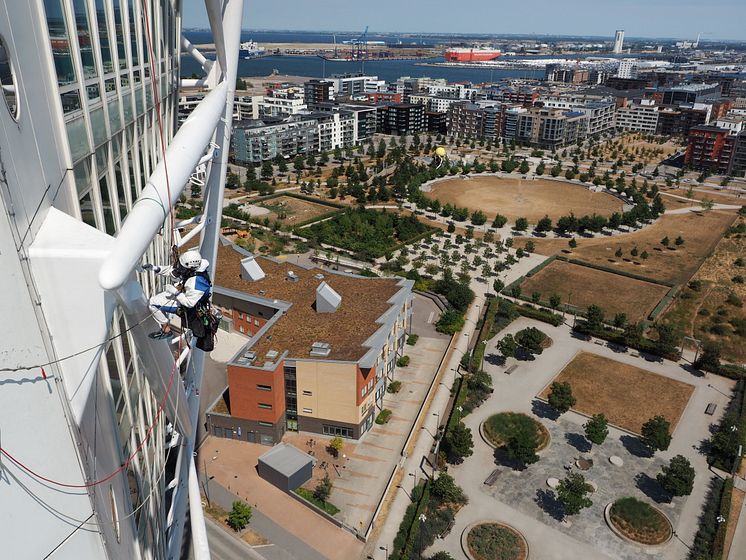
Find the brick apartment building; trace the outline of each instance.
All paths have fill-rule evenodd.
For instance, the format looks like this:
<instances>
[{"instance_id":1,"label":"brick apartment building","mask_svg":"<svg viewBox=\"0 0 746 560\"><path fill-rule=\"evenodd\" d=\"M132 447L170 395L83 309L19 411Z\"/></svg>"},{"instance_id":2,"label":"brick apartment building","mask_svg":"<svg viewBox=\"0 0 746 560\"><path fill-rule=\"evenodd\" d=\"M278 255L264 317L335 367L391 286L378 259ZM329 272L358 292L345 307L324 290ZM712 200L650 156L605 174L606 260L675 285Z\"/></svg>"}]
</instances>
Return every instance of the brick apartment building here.
<instances>
[{"instance_id":1,"label":"brick apartment building","mask_svg":"<svg viewBox=\"0 0 746 560\"><path fill-rule=\"evenodd\" d=\"M713 173L728 174L736 142L737 136L730 134L728 130L713 126L696 126L689 131L688 143L685 155L685 165L700 170L707 170Z\"/></svg>"},{"instance_id":2,"label":"brick apartment building","mask_svg":"<svg viewBox=\"0 0 746 560\"><path fill-rule=\"evenodd\" d=\"M213 301L225 313L225 328L252 337L227 365L228 389L207 411L208 434L266 444L278 443L286 431L300 431L359 439L371 428L389 382L394 378L397 357L402 355L412 312L412 280L368 278L346 274L338 274L253 255L226 241L219 249L217 273Z\"/></svg>"}]
</instances>

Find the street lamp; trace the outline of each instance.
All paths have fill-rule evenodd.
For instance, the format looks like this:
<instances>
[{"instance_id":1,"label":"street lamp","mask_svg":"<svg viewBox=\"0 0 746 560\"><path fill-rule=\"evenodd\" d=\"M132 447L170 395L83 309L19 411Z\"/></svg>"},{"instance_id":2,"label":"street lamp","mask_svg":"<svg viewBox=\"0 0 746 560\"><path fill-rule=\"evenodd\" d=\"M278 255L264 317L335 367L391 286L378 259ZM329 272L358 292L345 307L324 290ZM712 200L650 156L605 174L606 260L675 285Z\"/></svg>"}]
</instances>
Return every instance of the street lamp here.
<instances>
[{"instance_id":1,"label":"street lamp","mask_svg":"<svg viewBox=\"0 0 746 560\"><path fill-rule=\"evenodd\" d=\"M422 547L422 535L423 531L420 527L419 534L419 546L418 559L421 559ZM427 519L427 517L423 512L419 517L420 524L423 524Z\"/></svg>"},{"instance_id":2,"label":"street lamp","mask_svg":"<svg viewBox=\"0 0 746 560\"><path fill-rule=\"evenodd\" d=\"M483 369L483 366L484 358L486 351L487 340L483 340L482 343L484 346L484 350L483 350L480 362L480 371L484 370Z\"/></svg>"},{"instance_id":3,"label":"street lamp","mask_svg":"<svg viewBox=\"0 0 746 560\"><path fill-rule=\"evenodd\" d=\"M439 412L434 412L433 415L437 417L436 433L435 440L435 446L434 457L432 467L432 480L435 481L435 474L438 462L438 458L439 448L441 438L440 431L440 416Z\"/></svg>"},{"instance_id":4,"label":"street lamp","mask_svg":"<svg viewBox=\"0 0 746 560\"><path fill-rule=\"evenodd\" d=\"M388 545L384 545L386 546L379 546L379 549L385 551L385 559L388 560L389 554L388 549Z\"/></svg>"}]
</instances>

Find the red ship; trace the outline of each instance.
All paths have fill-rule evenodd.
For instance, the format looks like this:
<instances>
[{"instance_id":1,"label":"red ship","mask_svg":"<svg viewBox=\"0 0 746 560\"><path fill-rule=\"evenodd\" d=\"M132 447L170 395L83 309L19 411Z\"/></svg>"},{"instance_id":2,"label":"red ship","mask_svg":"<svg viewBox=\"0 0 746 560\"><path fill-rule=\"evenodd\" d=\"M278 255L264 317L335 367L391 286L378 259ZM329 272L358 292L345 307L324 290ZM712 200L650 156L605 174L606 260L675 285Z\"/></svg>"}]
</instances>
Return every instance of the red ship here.
<instances>
[{"instance_id":1,"label":"red ship","mask_svg":"<svg viewBox=\"0 0 746 560\"><path fill-rule=\"evenodd\" d=\"M501 56L501 51L496 49L480 48L453 48L447 50L444 55L447 62L473 62L493 60Z\"/></svg>"}]
</instances>

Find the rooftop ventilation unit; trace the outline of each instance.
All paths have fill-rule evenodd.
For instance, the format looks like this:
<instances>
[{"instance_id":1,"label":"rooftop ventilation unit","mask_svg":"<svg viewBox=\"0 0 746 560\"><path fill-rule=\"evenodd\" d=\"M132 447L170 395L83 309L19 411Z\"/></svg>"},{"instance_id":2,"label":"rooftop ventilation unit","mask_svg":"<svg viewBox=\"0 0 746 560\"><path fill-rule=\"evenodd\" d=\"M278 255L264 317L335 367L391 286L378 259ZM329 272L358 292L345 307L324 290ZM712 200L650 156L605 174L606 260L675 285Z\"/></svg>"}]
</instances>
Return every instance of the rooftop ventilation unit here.
<instances>
[{"instance_id":1,"label":"rooftop ventilation unit","mask_svg":"<svg viewBox=\"0 0 746 560\"><path fill-rule=\"evenodd\" d=\"M324 279L324 275L320 273L318 273L314 275L314 278L317 280L322 280Z\"/></svg>"},{"instance_id":2,"label":"rooftop ventilation unit","mask_svg":"<svg viewBox=\"0 0 746 560\"><path fill-rule=\"evenodd\" d=\"M319 342L314 342L311 346L310 357L328 357L331 351L331 347L329 343Z\"/></svg>"},{"instance_id":3,"label":"rooftop ventilation unit","mask_svg":"<svg viewBox=\"0 0 746 560\"><path fill-rule=\"evenodd\" d=\"M316 311L319 313L333 313L338 309L342 299L341 296L324 281L316 288Z\"/></svg>"},{"instance_id":4,"label":"rooftop ventilation unit","mask_svg":"<svg viewBox=\"0 0 746 560\"><path fill-rule=\"evenodd\" d=\"M251 255L241 261L241 279L254 282L265 278L265 274L257 262L254 255Z\"/></svg>"},{"instance_id":5,"label":"rooftop ventilation unit","mask_svg":"<svg viewBox=\"0 0 746 560\"><path fill-rule=\"evenodd\" d=\"M256 358L256 352L252 351L248 351L244 354L244 358L249 361L254 361Z\"/></svg>"},{"instance_id":6,"label":"rooftop ventilation unit","mask_svg":"<svg viewBox=\"0 0 746 560\"><path fill-rule=\"evenodd\" d=\"M299 280L299 276L293 271L288 269L287 274L287 279L291 281L296 282Z\"/></svg>"},{"instance_id":7,"label":"rooftop ventilation unit","mask_svg":"<svg viewBox=\"0 0 746 560\"><path fill-rule=\"evenodd\" d=\"M269 360L275 360L279 355L279 353L275 350L271 350L266 353L266 358Z\"/></svg>"}]
</instances>

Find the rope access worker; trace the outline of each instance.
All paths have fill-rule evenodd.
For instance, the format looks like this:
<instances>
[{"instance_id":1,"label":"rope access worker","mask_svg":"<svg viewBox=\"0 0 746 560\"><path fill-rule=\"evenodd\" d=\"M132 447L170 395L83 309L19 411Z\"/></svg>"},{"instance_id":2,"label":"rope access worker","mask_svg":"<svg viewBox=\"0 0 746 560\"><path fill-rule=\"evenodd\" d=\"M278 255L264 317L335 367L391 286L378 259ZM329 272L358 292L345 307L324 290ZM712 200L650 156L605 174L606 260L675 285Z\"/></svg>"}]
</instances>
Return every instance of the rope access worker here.
<instances>
[{"instance_id":1,"label":"rope access worker","mask_svg":"<svg viewBox=\"0 0 746 560\"><path fill-rule=\"evenodd\" d=\"M160 324L160 330L150 334L151 338L160 339L172 337L170 321L171 315L183 311L190 329L197 314L205 310L209 313L209 301L211 294L211 284L208 271L209 262L202 258L198 250L192 249L179 256L173 266L155 266L151 264L144 264L141 269L150 270L161 275L170 275L176 284L167 284L164 291L156 294L149 299L149 307L155 320ZM194 335L200 339L204 334L193 328Z\"/></svg>"}]
</instances>

